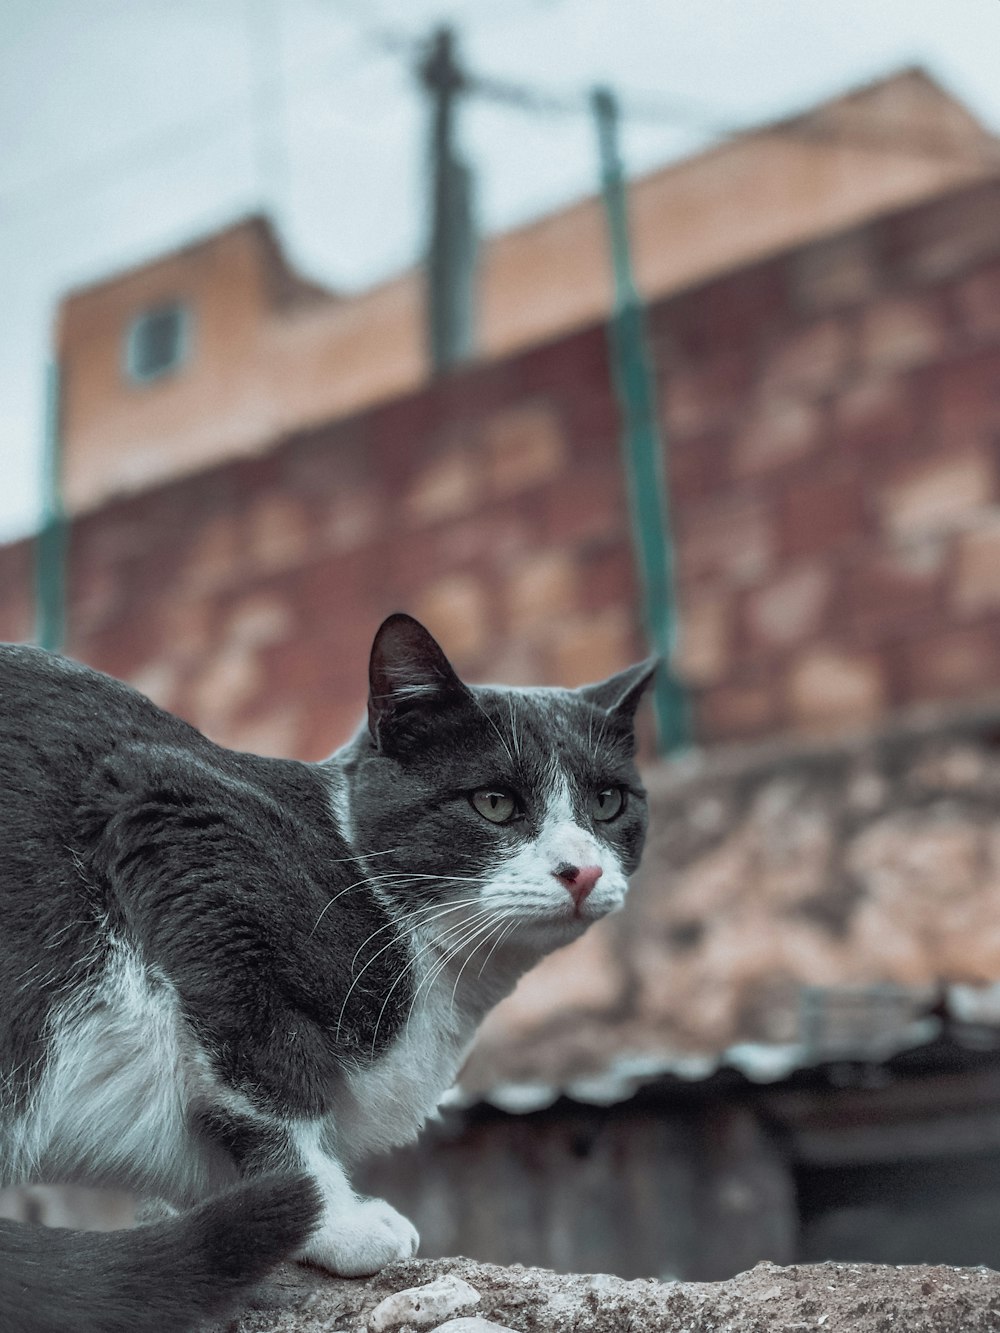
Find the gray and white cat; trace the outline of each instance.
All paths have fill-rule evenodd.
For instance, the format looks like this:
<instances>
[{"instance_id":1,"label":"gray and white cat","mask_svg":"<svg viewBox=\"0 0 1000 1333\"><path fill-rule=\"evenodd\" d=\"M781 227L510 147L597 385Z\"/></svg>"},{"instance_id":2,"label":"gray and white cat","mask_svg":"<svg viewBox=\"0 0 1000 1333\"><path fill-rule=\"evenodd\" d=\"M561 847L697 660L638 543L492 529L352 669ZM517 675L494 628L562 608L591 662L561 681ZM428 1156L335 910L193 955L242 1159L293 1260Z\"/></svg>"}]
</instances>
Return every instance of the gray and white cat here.
<instances>
[{"instance_id":1,"label":"gray and white cat","mask_svg":"<svg viewBox=\"0 0 1000 1333\"><path fill-rule=\"evenodd\" d=\"M389 1203L356 1195L349 1172L366 1155L412 1140L456 1076L480 1019L536 961L621 905L643 844L647 812L634 761L633 713L655 667L649 662L579 691L464 685L429 632L407 615L393 615L378 630L371 653L368 727L320 765L265 758L223 749L117 680L26 646L0 647L0 1183L81 1180L124 1186L182 1209L178 1216L130 1231L97 1235L0 1224L0 1328L33 1333L184 1329L225 1307L278 1260L292 1256L343 1276L368 1274L417 1250L417 1232Z\"/></svg>"}]
</instances>

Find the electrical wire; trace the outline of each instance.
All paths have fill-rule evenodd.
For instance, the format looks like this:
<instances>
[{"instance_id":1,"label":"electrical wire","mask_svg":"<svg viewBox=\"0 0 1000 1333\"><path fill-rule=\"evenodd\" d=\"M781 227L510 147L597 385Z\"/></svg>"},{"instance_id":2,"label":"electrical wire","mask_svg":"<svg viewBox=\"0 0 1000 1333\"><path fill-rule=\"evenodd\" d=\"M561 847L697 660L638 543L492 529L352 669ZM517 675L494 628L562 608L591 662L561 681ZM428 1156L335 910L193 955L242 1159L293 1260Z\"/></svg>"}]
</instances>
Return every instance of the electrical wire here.
<instances>
[{"instance_id":1,"label":"electrical wire","mask_svg":"<svg viewBox=\"0 0 1000 1333\"><path fill-rule=\"evenodd\" d=\"M338 62L325 57L321 63L313 59L284 75L270 79L266 90L256 86L215 104L209 111L133 139L124 148L107 155L99 155L36 178L0 194L0 225L35 211L37 206L65 205L68 194L92 193L117 184L129 176L183 157L230 133L236 118L247 119L262 95L281 96L286 84L293 81L295 97L365 67L381 53L360 33L348 58Z\"/></svg>"},{"instance_id":2,"label":"electrical wire","mask_svg":"<svg viewBox=\"0 0 1000 1333\"><path fill-rule=\"evenodd\" d=\"M76 197L108 188L137 173L180 159L229 134L236 116L246 117L263 98L281 96L283 86L296 96L360 68L380 55L402 57L415 68L426 55L429 40L401 30L367 24L358 31L350 56L342 62L311 62L216 104L210 111L133 140L125 149L56 171L0 195L0 226L49 207L64 206L68 193ZM1000 166L1000 144L984 138L981 145L902 126L882 128L821 122L808 114L769 122L738 123L691 103L618 87L615 93L623 122L688 129L719 143L751 134L784 136L813 143L968 162L986 166ZM534 116L569 117L591 114L591 89L559 90L485 74L465 73L462 90L470 96ZM371 10L340 0L347 7L370 18ZM543 0L529 0L534 7Z\"/></svg>"},{"instance_id":3,"label":"electrical wire","mask_svg":"<svg viewBox=\"0 0 1000 1333\"><path fill-rule=\"evenodd\" d=\"M621 119L633 123L668 125L697 132L718 141L762 134L781 135L820 143L885 152L903 152L936 159L964 160L985 165L1000 164L1000 141L983 140L979 145L953 137L899 125L889 128L821 122L808 113L767 122L737 122L690 102L616 87L615 94ZM591 114L592 89L558 90L494 76L463 73L463 91L469 95L535 116L570 117ZM426 54L428 41L397 30L369 29L368 40L387 53L404 56L416 65Z\"/></svg>"}]
</instances>

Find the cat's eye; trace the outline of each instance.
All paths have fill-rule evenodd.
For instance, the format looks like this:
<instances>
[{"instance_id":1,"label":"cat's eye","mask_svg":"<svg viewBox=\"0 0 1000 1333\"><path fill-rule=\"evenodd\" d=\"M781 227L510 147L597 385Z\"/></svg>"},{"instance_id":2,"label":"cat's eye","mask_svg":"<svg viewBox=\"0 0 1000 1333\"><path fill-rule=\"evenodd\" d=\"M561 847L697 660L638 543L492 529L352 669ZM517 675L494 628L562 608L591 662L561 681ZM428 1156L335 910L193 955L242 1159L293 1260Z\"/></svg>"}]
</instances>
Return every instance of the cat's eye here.
<instances>
[{"instance_id":1,"label":"cat's eye","mask_svg":"<svg viewBox=\"0 0 1000 1333\"><path fill-rule=\"evenodd\" d=\"M516 801L511 794L500 789L485 788L473 792L470 797L471 804L478 813L491 822L501 824L510 822L517 812Z\"/></svg>"},{"instance_id":2,"label":"cat's eye","mask_svg":"<svg viewBox=\"0 0 1000 1333\"><path fill-rule=\"evenodd\" d=\"M591 797L590 808L591 816L595 821L604 822L612 820L621 813L625 804L625 797L623 789L612 785L597 792Z\"/></svg>"}]
</instances>

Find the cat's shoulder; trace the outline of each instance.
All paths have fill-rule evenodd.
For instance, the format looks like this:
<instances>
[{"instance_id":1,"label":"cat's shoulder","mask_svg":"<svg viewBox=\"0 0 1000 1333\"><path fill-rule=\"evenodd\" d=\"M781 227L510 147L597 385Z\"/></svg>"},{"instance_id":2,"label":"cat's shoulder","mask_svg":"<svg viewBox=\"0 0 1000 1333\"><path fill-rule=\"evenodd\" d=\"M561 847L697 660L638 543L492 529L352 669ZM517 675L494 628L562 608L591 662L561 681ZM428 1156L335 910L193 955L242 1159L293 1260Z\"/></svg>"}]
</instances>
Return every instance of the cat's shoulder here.
<instances>
[{"instance_id":1,"label":"cat's shoulder","mask_svg":"<svg viewBox=\"0 0 1000 1333\"><path fill-rule=\"evenodd\" d=\"M15 681L47 683L62 683L72 680L77 684L91 677L101 678L101 674L79 662L30 644L10 642L0 642L0 678L4 681Z\"/></svg>"},{"instance_id":2,"label":"cat's shoulder","mask_svg":"<svg viewBox=\"0 0 1000 1333\"><path fill-rule=\"evenodd\" d=\"M0 643L0 701L9 698L12 689L45 700L71 699L82 697L113 699L157 712L161 711L139 692L122 681L73 659L32 645L17 643Z\"/></svg>"},{"instance_id":3,"label":"cat's shoulder","mask_svg":"<svg viewBox=\"0 0 1000 1333\"><path fill-rule=\"evenodd\" d=\"M329 809L329 785L316 765L254 755L217 744L185 720L164 709L129 684L72 659L24 644L0 644L0 735L7 747L23 740L34 753L49 750L71 767L86 764L89 789L122 799L147 793L153 787L186 800L197 793L218 798L225 793L236 804L290 802L325 822Z\"/></svg>"},{"instance_id":4,"label":"cat's shoulder","mask_svg":"<svg viewBox=\"0 0 1000 1333\"><path fill-rule=\"evenodd\" d=\"M74 749L100 752L123 740L139 738L169 740L179 744L191 743L199 734L180 719L163 710L132 686L72 659L25 644L0 644L0 725L6 741L30 737L40 749L60 747L65 755L70 740Z\"/></svg>"}]
</instances>

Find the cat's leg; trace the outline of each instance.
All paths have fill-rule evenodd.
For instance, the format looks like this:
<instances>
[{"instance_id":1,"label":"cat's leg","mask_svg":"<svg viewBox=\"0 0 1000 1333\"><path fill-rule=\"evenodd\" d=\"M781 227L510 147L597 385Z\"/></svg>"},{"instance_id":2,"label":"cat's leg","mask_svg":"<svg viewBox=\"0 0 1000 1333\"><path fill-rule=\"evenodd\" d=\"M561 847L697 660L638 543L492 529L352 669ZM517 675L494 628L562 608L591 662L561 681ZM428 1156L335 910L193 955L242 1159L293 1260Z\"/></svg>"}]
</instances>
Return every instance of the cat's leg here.
<instances>
[{"instance_id":1,"label":"cat's leg","mask_svg":"<svg viewBox=\"0 0 1000 1333\"><path fill-rule=\"evenodd\" d=\"M325 1204L319 1225L295 1257L344 1277L369 1276L392 1262L414 1256L420 1240L414 1226L385 1200L361 1197L353 1189L345 1169L324 1139L324 1121L317 1119L282 1121L271 1115L216 1106L198 1115L199 1133L221 1148L243 1178L276 1171L305 1172L315 1178Z\"/></svg>"},{"instance_id":2,"label":"cat's leg","mask_svg":"<svg viewBox=\"0 0 1000 1333\"><path fill-rule=\"evenodd\" d=\"M342 1276L355 1277L371 1275L392 1262L413 1257L419 1245L419 1236L414 1226L384 1199L361 1197L354 1192L343 1166L323 1143L322 1121L298 1122L292 1136L301 1162L318 1182L324 1199L324 1210L320 1224L296 1257Z\"/></svg>"}]
</instances>

